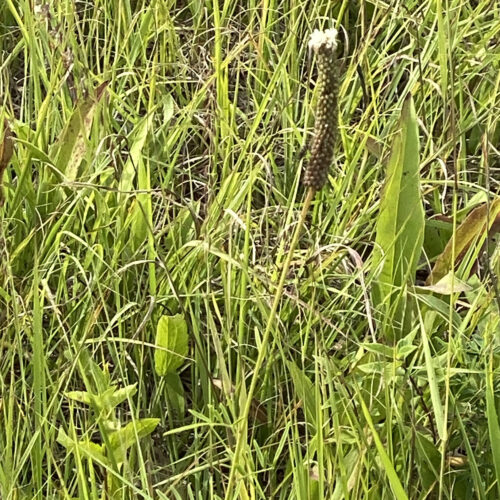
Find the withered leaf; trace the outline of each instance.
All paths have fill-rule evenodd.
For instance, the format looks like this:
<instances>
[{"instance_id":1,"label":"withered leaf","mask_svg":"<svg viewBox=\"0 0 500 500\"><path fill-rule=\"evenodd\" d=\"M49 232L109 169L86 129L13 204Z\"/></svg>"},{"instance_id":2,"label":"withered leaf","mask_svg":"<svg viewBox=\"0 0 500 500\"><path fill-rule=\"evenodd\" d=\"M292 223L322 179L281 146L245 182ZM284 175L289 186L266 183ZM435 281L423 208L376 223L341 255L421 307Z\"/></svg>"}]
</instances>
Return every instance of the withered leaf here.
<instances>
[{"instance_id":1,"label":"withered leaf","mask_svg":"<svg viewBox=\"0 0 500 500\"><path fill-rule=\"evenodd\" d=\"M463 259L471 245L477 240L481 240L485 236L488 231L491 233L497 230L497 218L500 214L500 197L488 204L483 204L473 209L456 230L455 238L451 238L441 255L437 259L430 275L426 283L428 285L434 285L447 275L453 267L458 266ZM452 247L454 242L455 248Z\"/></svg>"},{"instance_id":2,"label":"withered leaf","mask_svg":"<svg viewBox=\"0 0 500 500\"><path fill-rule=\"evenodd\" d=\"M8 123L7 120L4 120L3 135L2 139L0 142L0 208L4 203L3 180L3 176L6 169L12 157L13 153L13 141L12 132Z\"/></svg>"}]
</instances>

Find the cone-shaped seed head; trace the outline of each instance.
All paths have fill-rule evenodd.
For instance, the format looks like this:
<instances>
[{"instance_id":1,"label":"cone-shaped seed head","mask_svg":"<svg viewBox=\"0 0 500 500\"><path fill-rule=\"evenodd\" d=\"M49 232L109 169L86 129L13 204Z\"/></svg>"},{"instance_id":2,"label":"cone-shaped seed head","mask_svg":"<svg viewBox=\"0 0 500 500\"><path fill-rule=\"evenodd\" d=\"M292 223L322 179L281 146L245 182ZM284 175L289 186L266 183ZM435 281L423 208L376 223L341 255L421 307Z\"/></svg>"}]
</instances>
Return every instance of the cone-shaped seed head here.
<instances>
[{"instance_id":1,"label":"cone-shaped seed head","mask_svg":"<svg viewBox=\"0 0 500 500\"><path fill-rule=\"evenodd\" d=\"M311 187L317 190L321 189L326 182L329 169L333 159L334 148L337 137L338 117L338 66L336 53L337 43L337 29L328 29L324 31L315 30L312 34L308 46L317 54L318 74L318 100L315 127L311 148L311 154L309 162L306 168L303 180L304 185Z\"/></svg>"}]
</instances>

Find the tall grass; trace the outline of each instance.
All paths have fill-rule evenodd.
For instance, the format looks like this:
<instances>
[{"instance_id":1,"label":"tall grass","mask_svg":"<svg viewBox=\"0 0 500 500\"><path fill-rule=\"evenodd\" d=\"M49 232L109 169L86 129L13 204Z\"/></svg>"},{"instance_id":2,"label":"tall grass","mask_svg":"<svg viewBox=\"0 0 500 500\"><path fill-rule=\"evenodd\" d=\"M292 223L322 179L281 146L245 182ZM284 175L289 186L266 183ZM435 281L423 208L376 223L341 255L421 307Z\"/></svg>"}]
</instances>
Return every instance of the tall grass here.
<instances>
[{"instance_id":1,"label":"tall grass","mask_svg":"<svg viewBox=\"0 0 500 500\"><path fill-rule=\"evenodd\" d=\"M216 498L337 499L346 498L498 498L500 491L499 364L498 221L500 112L500 8L494 0L393 1L267 0L263 2L136 0L83 2L71 0L49 3L7 0L0 4L0 140L5 136L4 118L15 136L15 150L2 178L5 202L0 213L0 499L99 498L195 499ZM394 341L383 330L398 318L372 298L382 268L374 250L384 184L404 103L412 93L420 143L419 181L426 221L422 256L402 295L413 306L411 320ZM327 186L315 196L294 252L289 251L307 194L300 181L304 161L299 153L313 132L317 67L308 56L307 41L312 31L334 26L341 32L340 139ZM156 336L160 318L179 314L186 321L190 347L178 368L160 376L155 369L155 351L175 356L173 337L163 345ZM423 286L436 262L444 262L453 271L439 289ZM281 287L279 277L289 259L289 270ZM243 432L241 453L235 454L236 442Z\"/></svg>"}]
</instances>

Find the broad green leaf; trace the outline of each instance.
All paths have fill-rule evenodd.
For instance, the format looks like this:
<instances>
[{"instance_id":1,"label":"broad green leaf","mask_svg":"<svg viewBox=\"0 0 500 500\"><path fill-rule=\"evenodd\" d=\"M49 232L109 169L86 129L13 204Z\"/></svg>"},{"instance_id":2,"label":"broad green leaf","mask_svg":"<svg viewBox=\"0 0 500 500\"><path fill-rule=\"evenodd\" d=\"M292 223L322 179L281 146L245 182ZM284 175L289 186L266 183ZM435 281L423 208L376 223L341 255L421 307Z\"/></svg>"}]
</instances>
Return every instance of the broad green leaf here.
<instances>
[{"instance_id":1,"label":"broad green leaf","mask_svg":"<svg viewBox=\"0 0 500 500\"><path fill-rule=\"evenodd\" d=\"M404 102L398 131L393 142L387 169L387 175L377 223L376 246L374 254L375 265L383 261L378 283L374 288L374 304L380 308L381 304L390 313L393 326L386 327L386 333L389 338L400 337L402 332L402 326L408 317L408 312L404 309L407 302L404 292L406 284L413 282L422 247L424 232L424 214L420 191L419 170L419 148L418 125L413 100L411 96Z\"/></svg>"},{"instance_id":2,"label":"broad green leaf","mask_svg":"<svg viewBox=\"0 0 500 500\"><path fill-rule=\"evenodd\" d=\"M157 418L144 418L128 424L122 428L112 433L109 440L116 463L119 465L125 461L127 450L140 439L141 439L151 434L156 428L160 420Z\"/></svg>"},{"instance_id":3,"label":"broad green leaf","mask_svg":"<svg viewBox=\"0 0 500 500\"><path fill-rule=\"evenodd\" d=\"M130 184L127 189L133 189L133 172L130 167L136 168L137 180L136 184L139 191L136 195L130 207L127 217L126 226L130 226L132 250L136 251L148 238L149 246L148 256L153 261L156 257L156 253L152 237L153 217L151 190L151 172L149 159L144 157L141 151L144 147L148 134L151 129L154 116L152 110L143 120L141 127L138 131L131 152L130 158L125 167L121 182L122 189L125 185L127 176L131 176ZM173 114L173 100L171 96L167 95L164 101L164 113L162 118L166 123L170 120ZM151 294L156 295L154 282L155 282L154 276L150 275ZM154 80L151 83L151 94L154 95ZM138 157L137 152L141 153ZM129 165L132 160L133 164Z\"/></svg>"},{"instance_id":4,"label":"broad green leaf","mask_svg":"<svg viewBox=\"0 0 500 500\"><path fill-rule=\"evenodd\" d=\"M105 455L105 450L104 445L100 445L89 440L80 440L76 441L69 437L63 429L59 427L57 438L57 442L66 448L70 452L74 452L77 447L78 451L87 458L90 458L101 465L110 466L109 461Z\"/></svg>"},{"instance_id":5,"label":"broad green leaf","mask_svg":"<svg viewBox=\"0 0 500 500\"><path fill-rule=\"evenodd\" d=\"M190 207L184 207L179 210L177 216L168 226L168 231L165 236L164 243L166 249L170 251L172 249L177 250L183 246L188 241L194 238L195 221L199 210L199 203L197 202Z\"/></svg>"},{"instance_id":6,"label":"broad green leaf","mask_svg":"<svg viewBox=\"0 0 500 500\"><path fill-rule=\"evenodd\" d=\"M452 269L464 256L467 251L475 241L479 248L486 237L487 231L492 226L500 212L500 198L496 198L490 205L484 204L472 210L466 218L456 230L455 237L450 239L444 250L436 261L427 282L428 285L434 285L449 273ZM453 255L455 258L455 264L453 261Z\"/></svg>"},{"instance_id":7,"label":"broad green leaf","mask_svg":"<svg viewBox=\"0 0 500 500\"><path fill-rule=\"evenodd\" d=\"M388 362L376 361L372 362L360 363L356 365L356 369L363 373L368 374L384 374L384 380L391 380L398 376L404 375L405 371L401 369L402 361L396 361Z\"/></svg>"},{"instance_id":8,"label":"broad green leaf","mask_svg":"<svg viewBox=\"0 0 500 500\"><path fill-rule=\"evenodd\" d=\"M154 113L150 113L142 118L136 126L128 159L123 169L119 186L120 193L119 197L127 196L125 192L133 191L135 184L135 179L137 176L137 187L141 192L136 195L131 205L127 215L125 227L130 226L130 230L132 249L136 251L146 239L148 234L148 229L152 224L152 213L151 196L148 192L150 189L150 174L148 166L143 157L143 151L154 117Z\"/></svg>"},{"instance_id":9,"label":"broad green leaf","mask_svg":"<svg viewBox=\"0 0 500 500\"><path fill-rule=\"evenodd\" d=\"M463 208L457 211L456 215L458 220L462 222L472 210L478 206L488 202L489 194L485 191L478 191L468 200Z\"/></svg>"},{"instance_id":10,"label":"broad green leaf","mask_svg":"<svg viewBox=\"0 0 500 500\"><path fill-rule=\"evenodd\" d=\"M54 162L48 155L35 145L19 137L16 137L16 143L21 145L27 149L30 152L32 159L36 159L43 163L47 164L53 168L54 166ZM17 128L16 131L17 133Z\"/></svg>"},{"instance_id":11,"label":"broad green leaf","mask_svg":"<svg viewBox=\"0 0 500 500\"><path fill-rule=\"evenodd\" d=\"M131 204L128 216L127 224L130 223L130 228L134 252L136 250L143 244L147 237L149 228L151 227L152 215L151 196L146 193L139 193ZM139 172L144 169L143 161L141 161Z\"/></svg>"},{"instance_id":12,"label":"broad green leaf","mask_svg":"<svg viewBox=\"0 0 500 500\"><path fill-rule=\"evenodd\" d=\"M156 341L156 348L154 356L156 373L161 376L168 374L166 373L174 372L183 364L184 360L188 353L188 340L187 325L185 320L181 314L173 316L162 316L159 321L157 326Z\"/></svg>"},{"instance_id":13,"label":"broad green leaf","mask_svg":"<svg viewBox=\"0 0 500 500\"><path fill-rule=\"evenodd\" d=\"M392 360L395 356L393 347L384 344L372 343L362 343L361 345L366 351L370 352L384 356Z\"/></svg>"},{"instance_id":14,"label":"broad green leaf","mask_svg":"<svg viewBox=\"0 0 500 500\"><path fill-rule=\"evenodd\" d=\"M56 169L62 173L66 180L73 181L77 178L79 167L86 153L87 143L96 108L98 104L105 92L108 82L106 82L97 87L95 92L95 96L90 96L78 104L62 133L61 137L56 145L57 149L56 153L57 159L55 163Z\"/></svg>"},{"instance_id":15,"label":"broad green leaf","mask_svg":"<svg viewBox=\"0 0 500 500\"><path fill-rule=\"evenodd\" d=\"M302 402L303 407L307 423L311 425L316 431L317 427L316 402L314 385L306 375L294 362L290 361L287 365L290 372L295 390L298 397Z\"/></svg>"},{"instance_id":16,"label":"broad green leaf","mask_svg":"<svg viewBox=\"0 0 500 500\"><path fill-rule=\"evenodd\" d=\"M498 415L496 411L491 380L489 380L486 386L487 418L490 442L493 458L497 481L497 485L500 495L500 428Z\"/></svg>"},{"instance_id":17,"label":"broad green leaf","mask_svg":"<svg viewBox=\"0 0 500 500\"><path fill-rule=\"evenodd\" d=\"M436 0L435 11L437 19L437 38L438 56L440 68L440 77L442 99L446 100L448 92L448 74L449 70L448 65L448 47L449 45L447 39L448 36L446 23L445 21L448 10L443 4L442 0Z\"/></svg>"},{"instance_id":18,"label":"broad green leaf","mask_svg":"<svg viewBox=\"0 0 500 500\"><path fill-rule=\"evenodd\" d=\"M417 301L425 306L429 310L437 313L438 318L439 322L448 322L450 315L449 304L445 301L438 297L432 294L419 292L424 287L420 287L416 290L420 293L417 293ZM453 326L460 329L461 320L460 316L454 309L451 313L452 317ZM434 327L436 330L436 319Z\"/></svg>"},{"instance_id":19,"label":"broad green leaf","mask_svg":"<svg viewBox=\"0 0 500 500\"><path fill-rule=\"evenodd\" d=\"M86 383L89 383L88 389L95 394L103 394L111 385L110 374L106 367L102 368L94 361L88 351L84 349L80 352L79 356L81 365L80 368L82 375L85 374ZM68 350L67 355L71 356Z\"/></svg>"},{"instance_id":20,"label":"broad green leaf","mask_svg":"<svg viewBox=\"0 0 500 500\"><path fill-rule=\"evenodd\" d=\"M67 398L89 405L91 405L99 411L107 409L106 402L112 395L114 391L114 387L112 387L99 394L95 394L91 392L85 391L72 391L65 394Z\"/></svg>"},{"instance_id":21,"label":"broad green leaf","mask_svg":"<svg viewBox=\"0 0 500 500\"><path fill-rule=\"evenodd\" d=\"M346 480L338 480L331 498L331 500L344 500L345 498L349 498L348 494L355 486L359 471L359 470L364 462L365 449L361 451L353 447L347 454L342 456L342 469L344 469L344 476Z\"/></svg>"},{"instance_id":22,"label":"broad green leaf","mask_svg":"<svg viewBox=\"0 0 500 500\"><path fill-rule=\"evenodd\" d=\"M455 412L455 418L457 419L465 448L467 460L468 461L475 487L478 493L478 498L487 498L486 492L484 486L484 479L479 469L475 454L471 444L470 435L470 429L465 424L462 417L459 412ZM450 394L451 403L456 407L456 399Z\"/></svg>"},{"instance_id":23,"label":"broad green leaf","mask_svg":"<svg viewBox=\"0 0 500 500\"><path fill-rule=\"evenodd\" d=\"M404 359L412 353L417 349L417 346L413 345L404 345L400 347L399 347L397 351L397 357L401 359Z\"/></svg>"},{"instance_id":24,"label":"broad green leaf","mask_svg":"<svg viewBox=\"0 0 500 500\"><path fill-rule=\"evenodd\" d=\"M61 427L58 431L57 442L60 444L66 448L66 449L71 450L75 443L66 433Z\"/></svg>"},{"instance_id":25,"label":"broad green leaf","mask_svg":"<svg viewBox=\"0 0 500 500\"><path fill-rule=\"evenodd\" d=\"M173 98L170 94L166 94L163 100L162 105L163 110L162 119L163 123L165 123L169 122L172 118L174 114L175 110L175 103Z\"/></svg>"}]
</instances>

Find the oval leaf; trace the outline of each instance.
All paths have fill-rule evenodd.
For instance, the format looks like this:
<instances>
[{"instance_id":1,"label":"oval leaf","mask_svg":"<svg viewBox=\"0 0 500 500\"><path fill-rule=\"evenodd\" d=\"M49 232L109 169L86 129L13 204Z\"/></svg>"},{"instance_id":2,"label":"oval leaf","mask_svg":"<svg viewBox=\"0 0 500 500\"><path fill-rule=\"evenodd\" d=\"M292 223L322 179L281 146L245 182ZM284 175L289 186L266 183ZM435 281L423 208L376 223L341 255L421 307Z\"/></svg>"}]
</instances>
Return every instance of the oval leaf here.
<instances>
[{"instance_id":1,"label":"oval leaf","mask_svg":"<svg viewBox=\"0 0 500 500\"><path fill-rule=\"evenodd\" d=\"M156 338L156 344L157 348L154 356L156 373L161 376L171 372L175 372L182 364L188 353L188 342L187 325L182 315L180 314L173 316L162 316L158 322Z\"/></svg>"}]
</instances>

